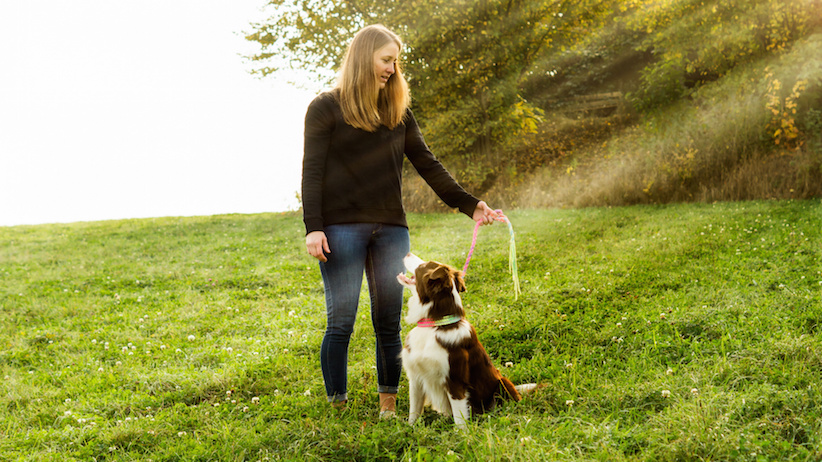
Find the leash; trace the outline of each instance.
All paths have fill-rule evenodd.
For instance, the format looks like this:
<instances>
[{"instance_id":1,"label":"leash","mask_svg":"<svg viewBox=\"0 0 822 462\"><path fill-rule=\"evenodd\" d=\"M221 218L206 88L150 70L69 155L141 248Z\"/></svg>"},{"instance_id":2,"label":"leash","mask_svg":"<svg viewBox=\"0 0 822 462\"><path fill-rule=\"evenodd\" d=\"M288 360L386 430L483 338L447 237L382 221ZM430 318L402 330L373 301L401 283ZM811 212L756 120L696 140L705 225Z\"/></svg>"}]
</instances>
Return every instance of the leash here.
<instances>
[{"instance_id":1,"label":"leash","mask_svg":"<svg viewBox=\"0 0 822 462\"><path fill-rule=\"evenodd\" d=\"M518 276L516 258L515 234L514 233L513 227L508 217L503 214L502 210L498 209L494 211L499 215L494 219L497 221L506 222L508 226L510 238L509 239L509 271L511 272L514 285L515 299L516 300L521 292ZM477 222L474 227L472 242L462 272L466 273L476 245L478 232L482 222Z\"/></svg>"}]
</instances>

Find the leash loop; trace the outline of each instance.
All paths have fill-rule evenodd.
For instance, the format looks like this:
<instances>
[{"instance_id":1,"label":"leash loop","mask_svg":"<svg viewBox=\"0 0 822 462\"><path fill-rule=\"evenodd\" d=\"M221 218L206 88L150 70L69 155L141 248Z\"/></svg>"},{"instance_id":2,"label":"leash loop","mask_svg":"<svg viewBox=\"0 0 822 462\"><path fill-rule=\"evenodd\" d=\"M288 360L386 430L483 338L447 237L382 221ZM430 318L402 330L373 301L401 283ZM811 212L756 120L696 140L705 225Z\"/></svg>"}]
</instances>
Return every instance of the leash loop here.
<instances>
[{"instance_id":1,"label":"leash loop","mask_svg":"<svg viewBox=\"0 0 822 462\"><path fill-rule=\"evenodd\" d=\"M494 220L507 223L509 231L509 271L511 272L514 285L515 301L521 293L517 269L516 256L515 236L512 224L508 217L503 214L502 210L498 209L494 211L499 215ZM477 242L478 231L482 222L476 222L473 233L472 242L464 265L462 271L465 275L471 259Z\"/></svg>"}]
</instances>

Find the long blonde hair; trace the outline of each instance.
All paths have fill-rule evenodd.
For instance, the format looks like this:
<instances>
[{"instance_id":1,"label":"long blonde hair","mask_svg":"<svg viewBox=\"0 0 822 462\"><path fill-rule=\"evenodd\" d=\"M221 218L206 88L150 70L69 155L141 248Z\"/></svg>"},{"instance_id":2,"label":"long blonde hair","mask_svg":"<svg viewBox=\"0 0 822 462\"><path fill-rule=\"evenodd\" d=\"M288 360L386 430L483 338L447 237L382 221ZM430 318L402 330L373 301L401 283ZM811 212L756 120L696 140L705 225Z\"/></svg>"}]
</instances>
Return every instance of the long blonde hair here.
<instances>
[{"instance_id":1,"label":"long blonde hair","mask_svg":"<svg viewBox=\"0 0 822 462\"><path fill-rule=\"evenodd\" d=\"M339 92L340 104L345 122L351 126L371 132L376 131L382 124L392 129L402 122L410 102L408 85L402 73L399 59L395 65L395 72L388 80L383 90L379 88L374 68L374 53L381 48L393 42L402 50L402 42L397 35L382 25L371 25L362 29L355 35L346 52L336 87Z\"/></svg>"}]
</instances>

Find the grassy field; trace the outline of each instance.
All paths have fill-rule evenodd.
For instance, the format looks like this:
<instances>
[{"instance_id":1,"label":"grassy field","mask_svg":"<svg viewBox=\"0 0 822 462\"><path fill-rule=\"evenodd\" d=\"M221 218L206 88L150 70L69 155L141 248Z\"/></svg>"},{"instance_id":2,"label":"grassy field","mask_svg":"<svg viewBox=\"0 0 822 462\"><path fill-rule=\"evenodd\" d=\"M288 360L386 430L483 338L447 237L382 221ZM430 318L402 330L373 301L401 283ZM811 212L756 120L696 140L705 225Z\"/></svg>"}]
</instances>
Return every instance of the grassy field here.
<instances>
[{"instance_id":1,"label":"grassy field","mask_svg":"<svg viewBox=\"0 0 822 462\"><path fill-rule=\"evenodd\" d=\"M469 291L463 296L471 320L496 364L516 383L539 382L547 386L519 403L509 403L472 422L462 433L447 420L429 412L413 429L402 420L378 421L375 372L366 296L351 346L349 409L339 414L326 404L317 355L325 324L322 283L315 262L304 252L301 218L293 213L137 220L0 228L0 460L221 460L396 460L417 461L502 460L525 461L562 460L820 460L822 451L822 205L818 200L509 211L516 233L522 295L516 301L507 267L507 230L501 225L483 228L466 280ZM420 255L461 267L470 244L472 223L462 215L411 215L412 249ZM407 391L403 380L398 413L407 417Z\"/></svg>"}]
</instances>

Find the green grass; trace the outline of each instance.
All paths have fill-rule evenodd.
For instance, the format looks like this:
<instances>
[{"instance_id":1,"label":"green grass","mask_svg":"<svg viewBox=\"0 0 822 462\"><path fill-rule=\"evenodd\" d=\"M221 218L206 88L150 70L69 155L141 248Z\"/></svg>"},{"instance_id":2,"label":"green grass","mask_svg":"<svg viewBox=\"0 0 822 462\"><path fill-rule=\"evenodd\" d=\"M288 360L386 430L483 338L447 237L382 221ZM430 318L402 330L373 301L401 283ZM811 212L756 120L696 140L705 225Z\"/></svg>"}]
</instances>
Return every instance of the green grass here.
<instances>
[{"instance_id":1,"label":"green grass","mask_svg":"<svg viewBox=\"0 0 822 462\"><path fill-rule=\"evenodd\" d=\"M473 421L465 433L431 412L413 429L402 420L383 422L377 418L376 375L366 295L351 346L349 409L339 414L326 405L317 355L326 321L318 266L304 251L301 219L296 213L155 219L0 228L0 460L404 460L408 461L461 460L818 460L822 453L822 205L816 200L550 210L512 210L507 213L515 227L522 294L516 301L507 267L507 230L499 225L483 228L467 276L468 291L464 296L469 317L497 365L515 382L540 382L547 386L519 403L509 403ZM470 244L472 224L462 215L410 215L413 251L461 267ZM399 412L407 416L407 390L402 382Z\"/></svg>"}]
</instances>

